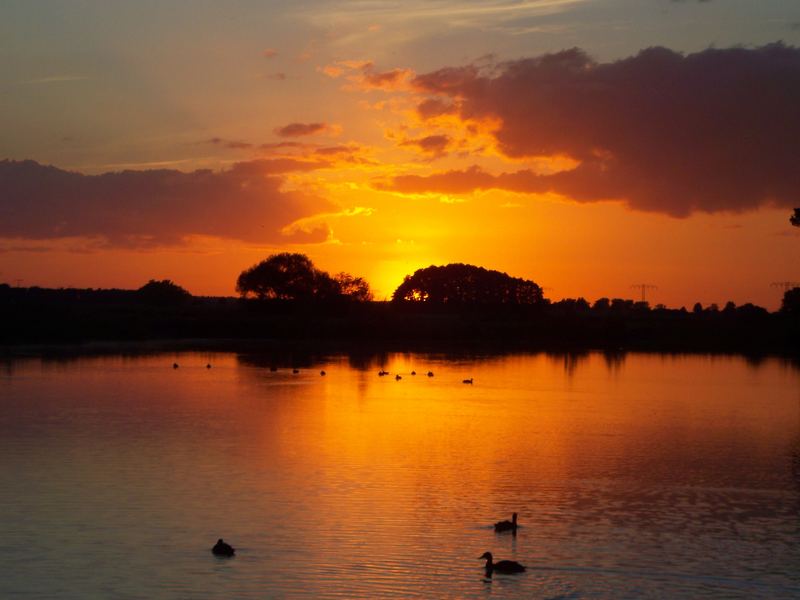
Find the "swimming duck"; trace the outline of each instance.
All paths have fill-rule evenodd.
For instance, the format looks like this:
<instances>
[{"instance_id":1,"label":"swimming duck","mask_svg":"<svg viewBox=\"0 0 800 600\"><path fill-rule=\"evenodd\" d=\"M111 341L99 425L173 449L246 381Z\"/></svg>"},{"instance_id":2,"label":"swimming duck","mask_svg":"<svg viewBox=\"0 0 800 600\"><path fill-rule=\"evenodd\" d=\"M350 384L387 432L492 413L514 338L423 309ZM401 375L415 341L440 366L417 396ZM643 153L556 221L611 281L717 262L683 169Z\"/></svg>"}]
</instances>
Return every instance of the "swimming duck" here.
<instances>
[{"instance_id":1,"label":"swimming duck","mask_svg":"<svg viewBox=\"0 0 800 600\"><path fill-rule=\"evenodd\" d=\"M411 373L412 376L415 376L416 375L416 371L412 370Z\"/></svg>"},{"instance_id":2,"label":"swimming duck","mask_svg":"<svg viewBox=\"0 0 800 600\"><path fill-rule=\"evenodd\" d=\"M292 371L293 374L298 374L300 373L299 369L295 368L293 368Z\"/></svg>"},{"instance_id":3,"label":"swimming duck","mask_svg":"<svg viewBox=\"0 0 800 600\"><path fill-rule=\"evenodd\" d=\"M515 511L512 515L512 520L510 521L506 520L498 522L494 524L494 529L496 532L513 531L515 532L517 528L517 514Z\"/></svg>"},{"instance_id":4,"label":"swimming duck","mask_svg":"<svg viewBox=\"0 0 800 600\"><path fill-rule=\"evenodd\" d=\"M473 384L473 378L468 378L470 379L464 379L462 382L462 383L467 384Z\"/></svg>"},{"instance_id":5,"label":"swimming duck","mask_svg":"<svg viewBox=\"0 0 800 600\"><path fill-rule=\"evenodd\" d=\"M178 369L179 367L178 363L174 362L176 363L173 363L173 369Z\"/></svg>"},{"instance_id":6,"label":"swimming duck","mask_svg":"<svg viewBox=\"0 0 800 600\"><path fill-rule=\"evenodd\" d=\"M325 376L326 374L327 373L323 370L320 371L320 376Z\"/></svg>"},{"instance_id":7,"label":"swimming duck","mask_svg":"<svg viewBox=\"0 0 800 600\"><path fill-rule=\"evenodd\" d=\"M504 560L493 562L493 557L490 552L486 552L478 559L486 559L486 563L485 567L488 577L495 571L502 574L511 574L524 572L527 568L516 561Z\"/></svg>"},{"instance_id":8,"label":"swimming duck","mask_svg":"<svg viewBox=\"0 0 800 600\"><path fill-rule=\"evenodd\" d=\"M433 377L434 375L435 374L431 371L428 371L427 374L428 377Z\"/></svg>"},{"instance_id":9,"label":"swimming duck","mask_svg":"<svg viewBox=\"0 0 800 600\"><path fill-rule=\"evenodd\" d=\"M402 379L402 376L398 374L395 377L396 381L398 381Z\"/></svg>"},{"instance_id":10,"label":"swimming duck","mask_svg":"<svg viewBox=\"0 0 800 600\"><path fill-rule=\"evenodd\" d=\"M206 367L207 369L211 369L211 364L209 363L207 363Z\"/></svg>"},{"instance_id":11,"label":"swimming duck","mask_svg":"<svg viewBox=\"0 0 800 600\"><path fill-rule=\"evenodd\" d=\"M212 549L212 553L217 556L225 556L229 557L234 556L235 550L232 546L224 542L221 537L217 542Z\"/></svg>"}]
</instances>

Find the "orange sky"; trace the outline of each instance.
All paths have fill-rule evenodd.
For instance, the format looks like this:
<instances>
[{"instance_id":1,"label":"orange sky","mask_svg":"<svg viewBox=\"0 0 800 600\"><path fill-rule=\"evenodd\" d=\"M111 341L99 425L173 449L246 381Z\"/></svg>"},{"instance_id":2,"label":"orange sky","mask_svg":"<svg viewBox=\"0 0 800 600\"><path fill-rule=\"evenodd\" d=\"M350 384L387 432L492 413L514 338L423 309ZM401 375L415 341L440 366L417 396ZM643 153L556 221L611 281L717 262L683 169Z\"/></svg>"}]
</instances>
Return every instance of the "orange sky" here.
<instances>
[{"instance_id":1,"label":"orange sky","mask_svg":"<svg viewBox=\"0 0 800 600\"><path fill-rule=\"evenodd\" d=\"M275 12L244 1L223 18L213 3L191 3L193 19L185 21L177 3L155 14L92 2L56 17L20 3L0 10L6 52L21 58L0 70L4 93L0 158L38 163L0 163L0 281L46 286L137 287L151 278L170 278L196 294L230 295L239 272L276 251L306 252L320 268L366 276L379 300L390 295L405 275L430 264L466 262L532 279L544 287L546 297L638 297L632 283L655 284L647 299L672 306L748 301L776 309L781 293L771 282L800 279L800 232L787 223L792 206L800 204L796 162L800 133L800 50L796 50L798 10L770 0L759 17L715 3L663 2L651 11L619 1L556 1L521 3L424 2L399 12L388 3L359 11L317 1L310 12ZM766 46L778 38L788 45ZM715 41L720 51L704 50Z\"/></svg>"}]
</instances>

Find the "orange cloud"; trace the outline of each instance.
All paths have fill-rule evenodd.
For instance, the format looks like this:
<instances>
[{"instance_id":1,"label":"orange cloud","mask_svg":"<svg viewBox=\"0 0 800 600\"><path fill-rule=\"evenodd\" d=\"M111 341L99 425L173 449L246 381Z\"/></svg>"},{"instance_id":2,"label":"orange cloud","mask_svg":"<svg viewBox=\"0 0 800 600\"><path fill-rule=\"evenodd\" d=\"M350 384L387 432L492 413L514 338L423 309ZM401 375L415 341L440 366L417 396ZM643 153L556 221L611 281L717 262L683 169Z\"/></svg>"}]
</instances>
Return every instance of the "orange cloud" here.
<instances>
[{"instance_id":1,"label":"orange cloud","mask_svg":"<svg viewBox=\"0 0 800 600\"><path fill-rule=\"evenodd\" d=\"M378 89L386 91L409 90L414 73L411 69L397 68L384 71L378 71L373 62L362 60L343 60L321 68L322 72L333 78L338 78L344 75L352 87L365 91Z\"/></svg>"}]
</instances>

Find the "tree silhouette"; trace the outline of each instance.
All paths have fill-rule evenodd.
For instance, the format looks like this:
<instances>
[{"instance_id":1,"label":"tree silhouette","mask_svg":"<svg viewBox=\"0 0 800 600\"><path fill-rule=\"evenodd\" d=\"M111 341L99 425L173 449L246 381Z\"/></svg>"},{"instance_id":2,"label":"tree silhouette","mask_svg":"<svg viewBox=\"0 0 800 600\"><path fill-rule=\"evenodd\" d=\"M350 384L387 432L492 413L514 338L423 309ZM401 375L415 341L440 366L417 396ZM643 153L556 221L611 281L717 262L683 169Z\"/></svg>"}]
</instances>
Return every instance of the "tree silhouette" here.
<instances>
[{"instance_id":1,"label":"tree silhouette","mask_svg":"<svg viewBox=\"0 0 800 600\"><path fill-rule=\"evenodd\" d=\"M340 293L346 297L355 301L362 302L372 301L373 296L367 281L361 277L357 277L344 272L341 272L333 277L339 287Z\"/></svg>"},{"instance_id":2,"label":"tree silhouette","mask_svg":"<svg viewBox=\"0 0 800 600\"><path fill-rule=\"evenodd\" d=\"M254 296L260 299L299 300L328 299L339 294L338 284L326 273L317 269L306 255L297 253L279 253L271 256L241 273L237 279L236 290L242 297Z\"/></svg>"},{"instance_id":3,"label":"tree silhouette","mask_svg":"<svg viewBox=\"0 0 800 600\"><path fill-rule=\"evenodd\" d=\"M457 263L444 266L432 266L418 270L412 275L406 277L403 282L395 291L392 298L393 302L426 302L432 304L491 305L503 304L508 305L537 304L543 301L541 288L532 281L512 277L504 273L471 265Z\"/></svg>"},{"instance_id":4,"label":"tree silhouette","mask_svg":"<svg viewBox=\"0 0 800 600\"><path fill-rule=\"evenodd\" d=\"M343 297L360 302L372 300L372 295L368 284L365 279L342 272L332 278L327 272L317 269L309 257L299 253L282 253L273 255L241 273L238 278L236 286L237 292L243 297L255 297L259 299L271 299L295 301L300 300L311 300L326 301Z\"/></svg>"},{"instance_id":5,"label":"tree silhouette","mask_svg":"<svg viewBox=\"0 0 800 600\"><path fill-rule=\"evenodd\" d=\"M782 301L781 312L792 314L800 314L800 287L795 287L785 292Z\"/></svg>"},{"instance_id":6,"label":"tree silhouette","mask_svg":"<svg viewBox=\"0 0 800 600\"><path fill-rule=\"evenodd\" d=\"M796 208L794 209L794 213L790 218L790 223L794 226L800 227L800 208Z\"/></svg>"},{"instance_id":7,"label":"tree silhouette","mask_svg":"<svg viewBox=\"0 0 800 600\"><path fill-rule=\"evenodd\" d=\"M168 279L162 280L157 280L151 279L149 282L137 290L137 293L144 302L157 305L174 305L186 302L192 296L189 292L180 286Z\"/></svg>"}]
</instances>

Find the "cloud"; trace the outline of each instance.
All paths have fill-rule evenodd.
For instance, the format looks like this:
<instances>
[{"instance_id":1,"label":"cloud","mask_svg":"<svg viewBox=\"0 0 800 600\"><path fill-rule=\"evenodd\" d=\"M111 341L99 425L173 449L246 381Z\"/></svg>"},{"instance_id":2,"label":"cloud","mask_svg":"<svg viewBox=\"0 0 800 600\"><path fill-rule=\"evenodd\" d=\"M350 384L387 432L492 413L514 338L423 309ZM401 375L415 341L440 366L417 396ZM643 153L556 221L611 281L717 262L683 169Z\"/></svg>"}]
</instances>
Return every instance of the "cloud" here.
<instances>
[{"instance_id":1,"label":"cloud","mask_svg":"<svg viewBox=\"0 0 800 600\"><path fill-rule=\"evenodd\" d=\"M306 123L294 122L281 127L275 128L274 133L281 137L297 137L320 134L326 132L331 128L328 124L320 122L310 123Z\"/></svg>"},{"instance_id":2,"label":"cloud","mask_svg":"<svg viewBox=\"0 0 800 600\"><path fill-rule=\"evenodd\" d=\"M430 98L421 102L417 107L417 112L420 117L425 120L434 118L441 115L452 114L456 111L456 108L452 102L445 101L439 98Z\"/></svg>"},{"instance_id":3,"label":"cloud","mask_svg":"<svg viewBox=\"0 0 800 600\"><path fill-rule=\"evenodd\" d=\"M324 241L328 235L327 227L297 231L288 236L282 231L295 221L330 211L334 206L326 199L282 189L283 178L274 174L302 168L312 168L310 163L288 159L274 159L235 163L230 169L220 171L199 170L188 173L169 169L113 172L91 176L42 165L34 161L0 161L0 237L33 240L54 240L79 237L102 238L107 246L142 248L182 244L188 237L197 235L221 237L256 243L307 243Z\"/></svg>"},{"instance_id":4,"label":"cloud","mask_svg":"<svg viewBox=\"0 0 800 600\"><path fill-rule=\"evenodd\" d=\"M279 54L277 50L273 48L267 48L262 51L262 56L265 58L270 59L275 57Z\"/></svg>"},{"instance_id":5,"label":"cloud","mask_svg":"<svg viewBox=\"0 0 800 600\"><path fill-rule=\"evenodd\" d=\"M495 176L479 171L462 172L466 180L457 182L454 172L431 176L426 181L440 190L447 184L466 192L472 179L477 185L529 191L552 191L584 202L612 198L625 201L631 208L684 216L696 211L742 211L768 204L791 207L800 195L800 171L797 167L800 142L800 49L778 43L756 48L707 49L687 56L664 48L649 48L634 56L609 63L597 63L579 49L504 63L487 72L474 65L443 69L414 77L415 89L442 103L454 102L459 118L465 122L496 122L492 135L502 155L521 160L560 155L579 162L575 170L542 176L527 170ZM396 178L395 186L425 187L420 179Z\"/></svg>"},{"instance_id":6,"label":"cloud","mask_svg":"<svg viewBox=\"0 0 800 600\"><path fill-rule=\"evenodd\" d=\"M219 146L230 149L249 149L253 148L253 144L246 142L238 140L229 140L217 137L215 137L208 140L207 143L214 145Z\"/></svg>"},{"instance_id":7,"label":"cloud","mask_svg":"<svg viewBox=\"0 0 800 600\"><path fill-rule=\"evenodd\" d=\"M70 75L66 74L64 75L54 75L30 79L20 82L23 85L29 85L70 82L79 81L84 81L89 79L89 76L79 75Z\"/></svg>"},{"instance_id":8,"label":"cloud","mask_svg":"<svg viewBox=\"0 0 800 600\"><path fill-rule=\"evenodd\" d=\"M391 91L408 89L410 80L414 74L412 70L403 68L396 68L385 71L378 71L373 62L364 60L341 60L320 69L323 73L332 78L338 78L344 75L351 87L364 91L375 90Z\"/></svg>"},{"instance_id":9,"label":"cloud","mask_svg":"<svg viewBox=\"0 0 800 600\"><path fill-rule=\"evenodd\" d=\"M416 139L409 139L404 141L399 145L406 146L413 146L418 148L427 154L437 156L444 155L452 140L450 136L442 134L430 135Z\"/></svg>"}]
</instances>

